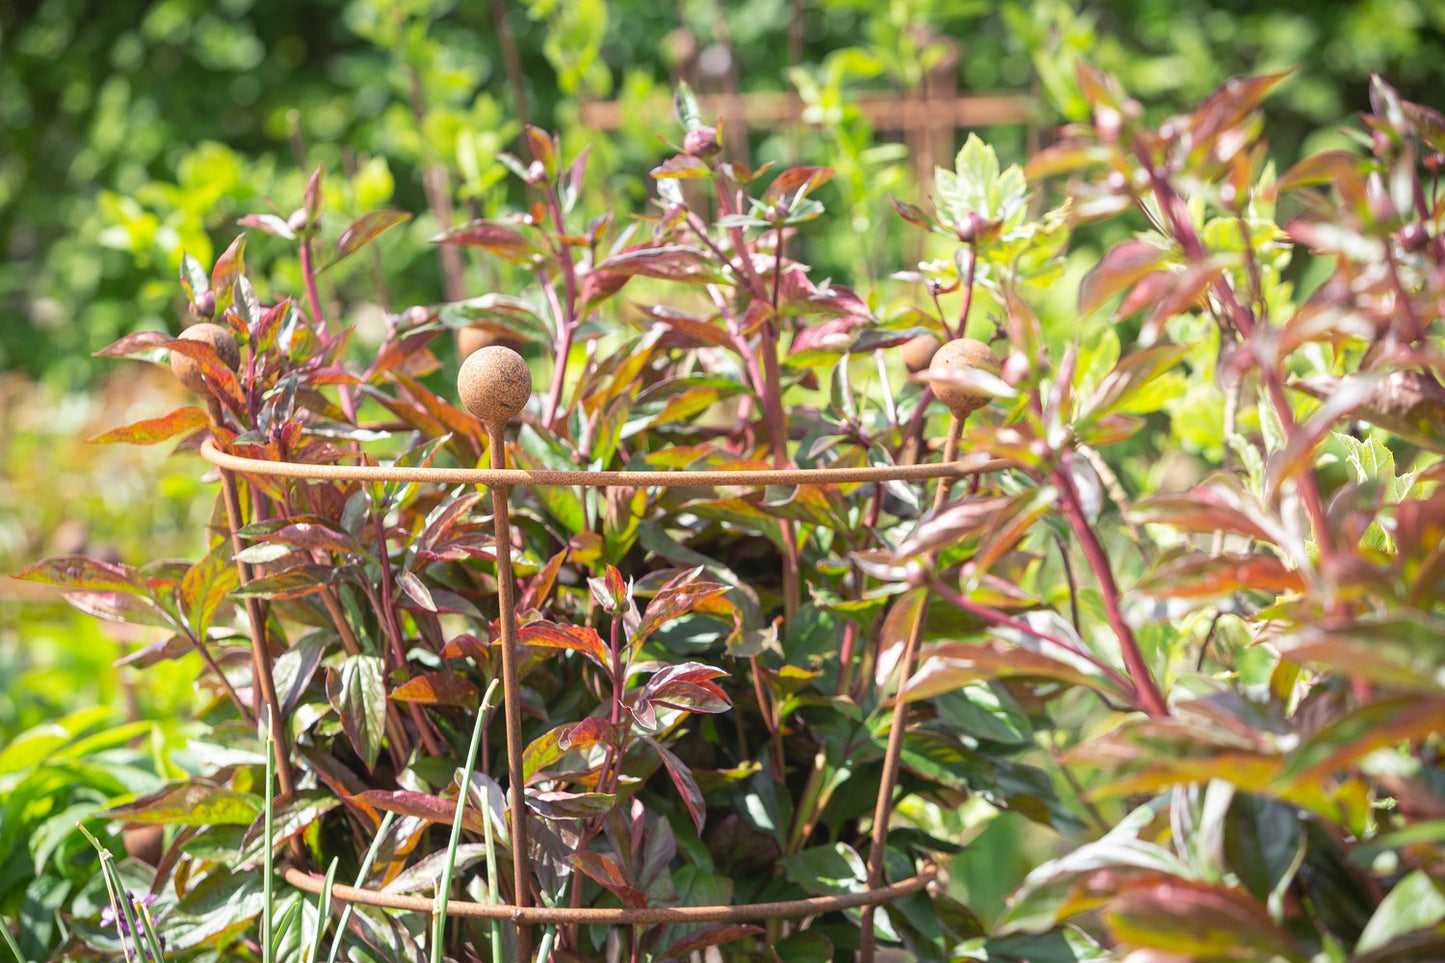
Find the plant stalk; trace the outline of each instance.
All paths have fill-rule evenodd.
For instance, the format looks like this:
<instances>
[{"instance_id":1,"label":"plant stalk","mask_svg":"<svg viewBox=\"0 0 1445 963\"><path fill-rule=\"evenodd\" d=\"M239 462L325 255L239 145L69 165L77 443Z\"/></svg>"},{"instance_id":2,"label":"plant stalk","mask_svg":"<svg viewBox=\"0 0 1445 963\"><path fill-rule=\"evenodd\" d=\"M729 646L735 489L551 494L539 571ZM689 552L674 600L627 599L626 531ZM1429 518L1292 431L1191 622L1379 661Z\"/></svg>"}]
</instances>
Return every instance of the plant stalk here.
<instances>
[{"instance_id":1,"label":"plant stalk","mask_svg":"<svg viewBox=\"0 0 1445 963\"><path fill-rule=\"evenodd\" d=\"M1132 629L1125 620L1119 607L1120 595L1106 553L1086 517L1076 489L1068 472L1072 454L1066 451L1061 454L1062 464L1053 474L1059 490L1061 507L1084 552L1086 559L1100 586L1107 618L1120 643L1122 658L1136 692L1140 708L1154 718L1170 716L1167 702L1152 676Z\"/></svg>"}]
</instances>

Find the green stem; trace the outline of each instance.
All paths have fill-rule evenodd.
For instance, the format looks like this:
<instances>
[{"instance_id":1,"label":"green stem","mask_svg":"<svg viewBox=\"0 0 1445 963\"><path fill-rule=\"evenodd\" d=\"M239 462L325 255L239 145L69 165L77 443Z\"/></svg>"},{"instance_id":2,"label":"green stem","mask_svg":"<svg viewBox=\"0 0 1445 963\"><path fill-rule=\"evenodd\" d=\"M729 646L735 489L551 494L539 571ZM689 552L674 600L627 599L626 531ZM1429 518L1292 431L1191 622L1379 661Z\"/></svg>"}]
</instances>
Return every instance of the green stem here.
<instances>
[{"instance_id":1,"label":"green stem","mask_svg":"<svg viewBox=\"0 0 1445 963\"><path fill-rule=\"evenodd\" d=\"M17 963L27 963L27 959L22 953L14 937L11 933L7 924L0 920L0 937L3 937L3 941L14 957Z\"/></svg>"},{"instance_id":2,"label":"green stem","mask_svg":"<svg viewBox=\"0 0 1445 963\"><path fill-rule=\"evenodd\" d=\"M395 818L395 813L387 812L381 822L359 870L353 885L358 888L364 885L371 871L382 844ZM336 963L351 918L354 912L354 904L347 904L338 922L337 932L327 959L327 963Z\"/></svg>"},{"instance_id":3,"label":"green stem","mask_svg":"<svg viewBox=\"0 0 1445 963\"><path fill-rule=\"evenodd\" d=\"M274 792L275 762L274 745L270 736L270 726L266 725L267 734L265 760L263 860L262 864L263 906L261 918L262 963L272 963L274 956L272 937L273 922L272 917L273 895L272 849L274 834Z\"/></svg>"},{"instance_id":4,"label":"green stem","mask_svg":"<svg viewBox=\"0 0 1445 963\"><path fill-rule=\"evenodd\" d=\"M499 686L500 679L493 678L484 695L478 710L459 788L459 794L450 835L446 859L436 897L435 926L431 952L431 963L441 963L448 901L470 785L489 703ZM482 812L483 822L489 825L490 817L489 807L484 806Z\"/></svg>"}]
</instances>

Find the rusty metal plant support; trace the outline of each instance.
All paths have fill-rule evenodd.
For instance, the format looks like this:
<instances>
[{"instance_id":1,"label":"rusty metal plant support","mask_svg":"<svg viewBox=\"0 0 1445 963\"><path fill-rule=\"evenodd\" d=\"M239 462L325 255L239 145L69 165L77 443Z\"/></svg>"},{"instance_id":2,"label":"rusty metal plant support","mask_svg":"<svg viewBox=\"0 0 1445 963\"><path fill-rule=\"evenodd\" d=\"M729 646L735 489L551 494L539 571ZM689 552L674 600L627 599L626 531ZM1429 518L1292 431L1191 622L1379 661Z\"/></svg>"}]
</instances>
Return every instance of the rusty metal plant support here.
<instances>
[{"instance_id":1,"label":"rusty metal plant support","mask_svg":"<svg viewBox=\"0 0 1445 963\"><path fill-rule=\"evenodd\" d=\"M531 396L531 377L522 359L508 348L493 345L471 355L464 364L458 383L463 402L487 428L491 469L447 469L275 462L226 454L209 438L201 446L201 455L220 470L233 534L245 524L235 492L237 475L318 480L394 481L487 487L492 495L501 633L502 679L513 846L512 904L447 901L447 915L512 922L516 927L520 958L529 959L530 927L537 924L598 924L631 925L748 921L806 917L856 907L864 910L863 959L872 958L871 920L875 907L926 888L936 877L938 868L930 863L918 876L883 886L882 855L893 808L892 797L901 755L905 705L898 701L883 763L883 777L874 818L867 888L853 893L780 902L690 907L616 908L533 907L522 752L514 578L511 565L509 491L514 486L657 487L730 487L798 486L938 480L935 503L941 502L952 480L1004 467L1001 461L983 458L956 459L961 418L954 412L942 463L861 468L722 471L526 471L506 468L505 427ZM417 912L434 913L435 900L336 884L331 895L339 901ZM907 685L916 655L922 620L917 618L898 668L898 692ZM291 865L284 873L289 884L312 894L322 892L323 878ZM264 700L270 675L269 657L257 671ZM247 600L254 627L265 617ZM273 728L284 732L284 720L272 717ZM278 769L290 776L284 760Z\"/></svg>"}]
</instances>

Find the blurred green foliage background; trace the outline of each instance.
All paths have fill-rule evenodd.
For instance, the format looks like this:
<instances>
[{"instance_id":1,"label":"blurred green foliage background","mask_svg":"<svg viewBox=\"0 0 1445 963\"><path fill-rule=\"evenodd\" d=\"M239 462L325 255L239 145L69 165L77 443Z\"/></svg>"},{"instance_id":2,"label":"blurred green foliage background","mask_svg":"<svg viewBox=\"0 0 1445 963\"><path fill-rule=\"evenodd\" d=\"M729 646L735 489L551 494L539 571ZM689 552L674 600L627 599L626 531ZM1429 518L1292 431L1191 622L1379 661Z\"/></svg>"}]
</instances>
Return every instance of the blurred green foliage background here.
<instances>
[{"instance_id":1,"label":"blurred green foliage background","mask_svg":"<svg viewBox=\"0 0 1445 963\"><path fill-rule=\"evenodd\" d=\"M1269 140L1281 165L1338 137L1335 129L1366 104L1368 73L1381 72L1408 98L1433 103L1445 73L1445 1L1352 0L1348 2L1211 0L682 0L677 6L640 0L15 0L0 6L0 573L48 554L82 551L137 562L196 547L212 494L193 464L167 460L165 450L84 445L99 430L169 409L158 396L181 394L168 377L90 354L130 330L180 330L185 310L175 278L183 251L209 265L239 232L237 217L296 209L311 169L327 169L326 219L332 233L363 212L389 206L418 215L360 256L321 276L327 304L345 307L363 350L380 312L509 289L505 269L475 261L448 279L428 241L450 220L493 214L522 198L496 154L517 151L522 119L562 132L567 155L590 143L594 154L582 203L587 213L643 211L652 169L677 131L665 101L680 74L704 93L795 91L807 108L804 125L750 131L748 157L834 166L826 219L800 240L817 272L869 293L920 254L886 195L917 201L921 192L903 135L874 130L854 99L863 90L914 94L951 48L958 55L948 83L960 92L1006 90L1032 94L1036 107L1030 123L982 131L1009 164L1061 123L1086 115L1071 66L1079 56L1114 74L1156 116L1184 110L1233 73L1295 72L1269 106ZM0 580L0 746L77 706L110 705L116 717L182 719L192 707L185 662L142 671L113 669L116 657L138 644L9 579ZM998 822L974 844L1009 871L961 877L977 912L995 910L1023 867L1011 822ZM254 231L246 258L264 299L301 289L301 273L284 245ZM582 124L585 103L617 100L622 123L605 133ZM1071 324L1074 284L1062 284L1054 325Z\"/></svg>"},{"instance_id":2,"label":"blurred green foliage background","mask_svg":"<svg viewBox=\"0 0 1445 963\"><path fill-rule=\"evenodd\" d=\"M0 364L64 386L84 385L110 369L89 352L129 330L178 325L172 281L183 250L206 262L231 239L240 214L296 206L304 176L317 164L350 175L347 196L329 199L338 212L390 205L421 213L427 206L424 172L442 164L461 207L492 208L502 189L495 151L516 146L517 114L596 146L594 201L638 207L670 117L649 106L684 71L704 90L799 90L816 109L804 129L754 132L753 155L833 164L843 172L834 216L857 216L862 184L914 193L900 151L875 138L848 98L857 89L916 90L945 37L958 44L956 83L959 90L1034 89L1040 94L1036 131L1083 114L1070 64L1079 55L1114 73L1153 111L1167 112L1197 100L1230 74L1291 69L1297 74L1271 106L1271 141L1284 160L1299 154L1307 130L1336 123L1364 104L1367 72L1380 70L1408 97L1427 99L1445 54L1445 5L1435 0L1249 3L1238 0L1046 0L997 4L971 0L686 0L677 7L634 0L500 0L466 3L449 0L121 0L21 0L0 12ZM422 242L437 226L424 217L384 254L385 286L395 306L442 299L435 260ZM616 97L626 121L606 135L579 127L579 101ZM824 267L851 268L859 255L852 232L817 232L837 249L811 253ZM988 132L1008 161L1025 146L1021 129ZM866 210L868 227L896 239L899 225ZM277 283L294 281L295 266L276 265ZM512 43L502 41L497 18L507 20Z\"/></svg>"}]
</instances>

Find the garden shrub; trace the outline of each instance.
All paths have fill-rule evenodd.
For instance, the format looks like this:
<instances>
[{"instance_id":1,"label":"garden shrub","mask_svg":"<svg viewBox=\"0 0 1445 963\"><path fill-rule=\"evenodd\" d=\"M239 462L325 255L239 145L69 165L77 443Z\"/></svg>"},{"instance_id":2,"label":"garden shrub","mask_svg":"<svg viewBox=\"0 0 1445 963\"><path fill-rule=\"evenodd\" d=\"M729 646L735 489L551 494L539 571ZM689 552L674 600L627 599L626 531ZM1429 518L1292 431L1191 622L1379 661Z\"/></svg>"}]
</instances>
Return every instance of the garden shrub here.
<instances>
[{"instance_id":1,"label":"garden shrub","mask_svg":"<svg viewBox=\"0 0 1445 963\"><path fill-rule=\"evenodd\" d=\"M260 460L474 467L490 456L484 427L451 399L450 334L466 327L520 345L539 387L508 437L508 458L523 469L849 467L938 459L952 429L938 395L988 400L961 425L961 456L986 469L941 490L900 483L769 490L512 488L513 543L492 540L486 494L463 488L241 477L239 553L219 501L197 560L123 564L69 556L35 564L24 577L63 586L83 611L164 630L137 664L185 658L198 668L206 734L157 766L165 785L117 802L98 822L166 827L159 864L119 863L175 959L285 958L320 944L317 906L269 874L282 858L395 891L429 894L451 877L448 829L464 797L454 896L510 899L498 698L496 554L516 566L535 902L586 907L760 901L857 891L875 868L896 881L934 860L966 866L958 841L995 817L1030 821L1059 847L1020 881L1000 918L982 918L940 886L881 908L764 927L557 927L540 934L556 959L675 959L714 943L727 958L841 959L861 947L860 922L919 960L1425 960L1445 955L1440 867L1442 686L1441 303L1439 170L1445 159L1445 118L1374 81L1357 151L1329 151L1277 174L1266 153L1259 103L1281 77L1239 78L1157 128L1109 75L1079 67L1090 115L1019 169L971 137L922 203L893 199L901 218L930 235L925 259L875 290L855 291L799 260L830 189L827 167L757 168L727 157L685 88L677 95L678 141L651 171L655 195L646 215L580 217L588 157L529 127L526 158L500 157L528 191L522 207L448 229L437 242L504 263L516 286L386 315L379 347L360 358L315 285L316 273L406 219L392 210L363 215L332 239L318 170L292 216L258 215L210 269L186 257L180 279L192 320L219 325L241 348L233 367L204 340L130 334L100 354L188 362L206 401L106 433L101 442L201 441ZM512 929L452 919L439 945L426 917L359 909L336 939L354 959L513 958ZM98 878L66 912L66 954L117 953L127 928L92 912L106 901ZM249 638L262 624L281 714L281 794L273 794ZM897 818L884 853L870 850L888 738L901 739ZM247 268L250 246L297 252L298 290L259 290ZM992 345L953 374L924 364L929 338ZM1077 230L1112 242L1082 278L1066 256ZM899 692L899 670L917 647L917 670ZM1062 200L1048 207L1050 179L1066 175Z\"/></svg>"}]
</instances>

